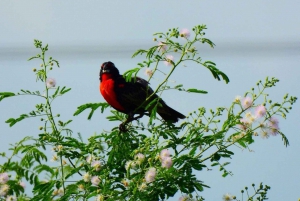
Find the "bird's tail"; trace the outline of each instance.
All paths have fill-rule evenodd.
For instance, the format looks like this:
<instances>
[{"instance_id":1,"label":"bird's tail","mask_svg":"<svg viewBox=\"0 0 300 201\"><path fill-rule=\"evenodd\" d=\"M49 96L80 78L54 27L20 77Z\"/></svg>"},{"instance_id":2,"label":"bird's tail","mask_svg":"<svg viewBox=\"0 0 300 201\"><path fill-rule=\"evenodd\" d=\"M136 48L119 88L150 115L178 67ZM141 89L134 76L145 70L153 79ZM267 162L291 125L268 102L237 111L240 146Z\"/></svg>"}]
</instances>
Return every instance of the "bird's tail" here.
<instances>
[{"instance_id":1,"label":"bird's tail","mask_svg":"<svg viewBox=\"0 0 300 201\"><path fill-rule=\"evenodd\" d=\"M184 115L173 109L164 103L162 107L158 107L157 109L157 113L166 121L167 121L174 122L172 123L178 122L179 119L183 119L186 118Z\"/></svg>"}]
</instances>

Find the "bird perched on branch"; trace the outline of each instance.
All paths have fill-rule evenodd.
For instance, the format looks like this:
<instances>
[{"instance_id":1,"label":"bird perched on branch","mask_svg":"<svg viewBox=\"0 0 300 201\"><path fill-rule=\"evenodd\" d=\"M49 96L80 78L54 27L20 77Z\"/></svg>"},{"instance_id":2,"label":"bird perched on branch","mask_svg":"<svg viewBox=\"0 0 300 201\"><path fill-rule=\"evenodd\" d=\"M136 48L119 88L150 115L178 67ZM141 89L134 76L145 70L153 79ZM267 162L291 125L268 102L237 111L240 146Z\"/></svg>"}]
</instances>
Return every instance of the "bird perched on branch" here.
<instances>
[{"instance_id":1,"label":"bird perched on branch","mask_svg":"<svg viewBox=\"0 0 300 201\"><path fill-rule=\"evenodd\" d=\"M147 81L139 77L133 78L130 82L126 82L125 78L121 75L120 75L119 71L112 62L109 61L102 64L101 67L99 77L100 75L100 91L105 100L115 109L120 112L127 114L128 116L127 120L120 125L120 130L125 131L126 124L132 121L141 118L144 114L149 115L153 109L156 104L157 104L156 112L166 121L174 123L180 119L184 119L185 116L170 107L157 95L152 93L154 92L149 86ZM149 106L147 104L155 102ZM137 113L138 116L134 117Z\"/></svg>"}]
</instances>

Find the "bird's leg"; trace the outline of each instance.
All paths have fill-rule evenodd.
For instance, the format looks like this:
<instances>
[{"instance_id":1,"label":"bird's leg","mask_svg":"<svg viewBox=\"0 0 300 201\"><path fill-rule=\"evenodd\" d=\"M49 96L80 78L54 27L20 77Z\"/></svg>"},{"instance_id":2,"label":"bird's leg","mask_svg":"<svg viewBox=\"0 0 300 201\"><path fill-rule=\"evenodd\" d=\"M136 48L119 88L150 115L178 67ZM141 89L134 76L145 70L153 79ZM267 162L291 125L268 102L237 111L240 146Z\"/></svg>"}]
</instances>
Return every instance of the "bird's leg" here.
<instances>
[{"instance_id":1,"label":"bird's leg","mask_svg":"<svg viewBox=\"0 0 300 201\"><path fill-rule=\"evenodd\" d=\"M127 124L134 120L134 114L133 113L129 113L128 116L128 117L124 122L119 125L119 130L122 132L126 132L127 131L126 126Z\"/></svg>"},{"instance_id":2,"label":"bird's leg","mask_svg":"<svg viewBox=\"0 0 300 201\"><path fill-rule=\"evenodd\" d=\"M134 113L129 113L128 116L129 117L125 120L127 121L125 121L119 125L119 130L123 132L126 132L126 125L131 122L135 120L137 120L145 115L143 114L145 113L140 113L138 116L134 117Z\"/></svg>"},{"instance_id":3,"label":"bird's leg","mask_svg":"<svg viewBox=\"0 0 300 201\"><path fill-rule=\"evenodd\" d=\"M138 119L143 117L144 115L144 113L140 113L140 114L132 119L132 122L134 120L138 120Z\"/></svg>"},{"instance_id":4,"label":"bird's leg","mask_svg":"<svg viewBox=\"0 0 300 201\"><path fill-rule=\"evenodd\" d=\"M150 113L148 112L144 112L143 115L151 116L150 115Z\"/></svg>"}]
</instances>

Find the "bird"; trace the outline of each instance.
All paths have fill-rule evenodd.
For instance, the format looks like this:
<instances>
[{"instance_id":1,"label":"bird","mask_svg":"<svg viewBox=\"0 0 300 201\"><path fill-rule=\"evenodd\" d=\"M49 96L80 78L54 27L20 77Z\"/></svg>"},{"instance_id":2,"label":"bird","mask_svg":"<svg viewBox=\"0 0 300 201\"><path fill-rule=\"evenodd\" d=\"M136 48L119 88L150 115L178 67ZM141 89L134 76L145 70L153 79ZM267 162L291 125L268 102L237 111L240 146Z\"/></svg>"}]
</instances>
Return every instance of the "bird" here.
<instances>
[{"instance_id":1,"label":"bird","mask_svg":"<svg viewBox=\"0 0 300 201\"><path fill-rule=\"evenodd\" d=\"M148 104L156 100L157 100L157 105L156 112L160 115L162 119L168 122L175 123L180 119L186 118L184 115L168 106L153 90L149 85L148 81L139 77L136 77L130 81L126 81L124 77L120 73L116 66L110 61L104 62L101 66L99 76L100 84L99 88L102 95L108 104L116 110L123 113L128 115L126 121L122 123L119 127L120 131L126 131L126 124L134 120L137 120L145 115L149 116L154 108L155 104L147 107ZM137 113L138 116L134 117Z\"/></svg>"}]
</instances>

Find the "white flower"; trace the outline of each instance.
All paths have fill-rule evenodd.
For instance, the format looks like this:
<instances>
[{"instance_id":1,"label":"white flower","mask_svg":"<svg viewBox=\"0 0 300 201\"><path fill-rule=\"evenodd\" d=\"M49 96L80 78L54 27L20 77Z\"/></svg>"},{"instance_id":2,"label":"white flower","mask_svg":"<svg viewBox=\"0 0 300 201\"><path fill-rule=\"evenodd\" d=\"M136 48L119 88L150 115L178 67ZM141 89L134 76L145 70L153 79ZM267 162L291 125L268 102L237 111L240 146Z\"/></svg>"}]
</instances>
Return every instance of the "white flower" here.
<instances>
[{"instance_id":1,"label":"white flower","mask_svg":"<svg viewBox=\"0 0 300 201\"><path fill-rule=\"evenodd\" d=\"M162 159L162 167L166 168L170 168L171 167L173 163L171 157L166 157Z\"/></svg>"},{"instance_id":2,"label":"white flower","mask_svg":"<svg viewBox=\"0 0 300 201\"><path fill-rule=\"evenodd\" d=\"M58 195L60 195L60 196L64 195L64 190L65 189L62 188L58 189Z\"/></svg>"},{"instance_id":3,"label":"white flower","mask_svg":"<svg viewBox=\"0 0 300 201\"><path fill-rule=\"evenodd\" d=\"M262 105L260 105L256 107L255 112L255 116L258 118L265 116L266 112L266 108Z\"/></svg>"},{"instance_id":4,"label":"white flower","mask_svg":"<svg viewBox=\"0 0 300 201\"><path fill-rule=\"evenodd\" d=\"M57 189L53 191L52 194L53 196L57 196L58 194L58 189Z\"/></svg>"},{"instance_id":5,"label":"white flower","mask_svg":"<svg viewBox=\"0 0 300 201\"><path fill-rule=\"evenodd\" d=\"M149 68L146 68L145 73L147 76L151 77L153 75L153 71Z\"/></svg>"},{"instance_id":6,"label":"white flower","mask_svg":"<svg viewBox=\"0 0 300 201\"><path fill-rule=\"evenodd\" d=\"M6 184L2 185L1 184L0 192L0 196L5 196L7 193L9 189L9 186Z\"/></svg>"},{"instance_id":7,"label":"white flower","mask_svg":"<svg viewBox=\"0 0 300 201\"><path fill-rule=\"evenodd\" d=\"M17 201L17 198L15 196L9 195L11 196L7 196L6 201Z\"/></svg>"},{"instance_id":8,"label":"white flower","mask_svg":"<svg viewBox=\"0 0 300 201\"><path fill-rule=\"evenodd\" d=\"M86 157L87 164L88 162L90 164L92 161L93 157L90 155Z\"/></svg>"},{"instance_id":9,"label":"white flower","mask_svg":"<svg viewBox=\"0 0 300 201\"><path fill-rule=\"evenodd\" d=\"M85 182L89 182L91 178L90 174L89 173L85 173L83 176L83 179Z\"/></svg>"},{"instance_id":10,"label":"white flower","mask_svg":"<svg viewBox=\"0 0 300 201\"><path fill-rule=\"evenodd\" d=\"M174 57L171 55L167 55L166 58L165 62L164 60L165 65L170 66L171 66L174 60Z\"/></svg>"},{"instance_id":11,"label":"white flower","mask_svg":"<svg viewBox=\"0 0 300 201\"><path fill-rule=\"evenodd\" d=\"M58 145L57 147L56 145L56 150L61 151L63 150L63 145Z\"/></svg>"},{"instance_id":12,"label":"white flower","mask_svg":"<svg viewBox=\"0 0 300 201\"><path fill-rule=\"evenodd\" d=\"M56 86L56 80L53 78L47 78L46 80L46 84L47 88L52 88Z\"/></svg>"},{"instance_id":13,"label":"white flower","mask_svg":"<svg viewBox=\"0 0 300 201\"><path fill-rule=\"evenodd\" d=\"M100 181L99 177L97 176L93 176L91 179L91 181L92 185L97 186L99 185Z\"/></svg>"},{"instance_id":14,"label":"white flower","mask_svg":"<svg viewBox=\"0 0 300 201\"><path fill-rule=\"evenodd\" d=\"M251 105L252 107L253 102L251 98L249 97L245 97L242 101L242 105L244 109L246 109L250 107Z\"/></svg>"},{"instance_id":15,"label":"white flower","mask_svg":"<svg viewBox=\"0 0 300 201\"><path fill-rule=\"evenodd\" d=\"M180 36L185 38L189 38L190 36L190 31L187 29L185 28L180 31Z\"/></svg>"},{"instance_id":16,"label":"white flower","mask_svg":"<svg viewBox=\"0 0 300 201\"><path fill-rule=\"evenodd\" d=\"M95 200L96 201L104 201L104 196L102 195L98 195Z\"/></svg>"},{"instance_id":17,"label":"white flower","mask_svg":"<svg viewBox=\"0 0 300 201\"><path fill-rule=\"evenodd\" d=\"M136 164L140 165L145 159L145 155L144 155L140 153L139 153L135 156L136 162Z\"/></svg>"},{"instance_id":18,"label":"white flower","mask_svg":"<svg viewBox=\"0 0 300 201\"><path fill-rule=\"evenodd\" d=\"M126 187L130 186L129 185L129 181L126 179L124 179L120 182Z\"/></svg>"},{"instance_id":19,"label":"white flower","mask_svg":"<svg viewBox=\"0 0 300 201\"><path fill-rule=\"evenodd\" d=\"M161 149L160 156L161 159L168 157L170 157L170 153L168 149L163 149L162 151Z\"/></svg>"},{"instance_id":20,"label":"white flower","mask_svg":"<svg viewBox=\"0 0 300 201\"><path fill-rule=\"evenodd\" d=\"M99 171L101 167L101 162L99 161L93 161L91 164L92 167L97 171Z\"/></svg>"},{"instance_id":21,"label":"white flower","mask_svg":"<svg viewBox=\"0 0 300 201\"><path fill-rule=\"evenodd\" d=\"M5 184L9 179L9 175L5 172L4 173L0 173L0 184Z\"/></svg>"},{"instance_id":22,"label":"white flower","mask_svg":"<svg viewBox=\"0 0 300 201\"><path fill-rule=\"evenodd\" d=\"M145 179L147 183L150 183L154 181L156 176L156 168L152 167L150 168L148 168L150 169L146 172Z\"/></svg>"},{"instance_id":23,"label":"white flower","mask_svg":"<svg viewBox=\"0 0 300 201\"><path fill-rule=\"evenodd\" d=\"M226 201L230 201L234 198L232 198L233 196L228 193L224 195L223 196L223 200Z\"/></svg>"},{"instance_id":24,"label":"white flower","mask_svg":"<svg viewBox=\"0 0 300 201\"><path fill-rule=\"evenodd\" d=\"M25 183L21 181L20 183L19 181L19 185L24 188L22 189L25 189L26 185Z\"/></svg>"},{"instance_id":25,"label":"white flower","mask_svg":"<svg viewBox=\"0 0 300 201\"><path fill-rule=\"evenodd\" d=\"M78 190L81 191L85 190L84 189L84 185L83 184L79 184L78 186Z\"/></svg>"},{"instance_id":26,"label":"white flower","mask_svg":"<svg viewBox=\"0 0 300 201\"><path fill-rule=\"evenodd\" d=\"M146 183L142 183L139 187L140 192L141 191L143 191L147 188L147 184Z\"/></svg>"},{"instance_id":27,"label":"white flower","mask_svg":"<svg viewBox=\"0 0 300 201\"><path fill-rule=\"evenodd\" d=\"M190 198L186 195L182 196L179 198L179 201L188 201L189 199Z\"/></svg>"},{"instance_id":28,"label":"white flower","mask_svg":"<svg viewBox=\"0 0 300 201\"><path fill-rule=\"evenodd\" d=\"M127 161L125 165L125 168L128 172L129 169L134 168L136 167L136 163L135 162L130 160L131 161Z\"/></svg>"},{"instance_id":29,"label":"white flower","mask_svg":"<svg viewBox=\"0 0 300 201\"><path fill-rule=\"evenodd\" d=\"M237 104L238 103L241 101L241 96L236 96L234 100Z\"/></svg>"},{"instance_id":30,"label":"white flower","mask_svg":"<svg viewBox=\"0 0 300 201\"><path fill-rule=\"evenodd\" d=\"M53 162L58 161L58 156L57 155L53 155L51 161Z\"/></svg>"},{"instance_id":31,"label":"white flower","mask_svg":"<svg viewBox=\"0 0 300 201\"><path fill-rule=\"evenodd\" d=\"M162 51L162 52L166 51L167 47L167 45L163 42L160 41L158 45L158 49L157 47L158 51Z\"/></svg>"}]
</instances>

